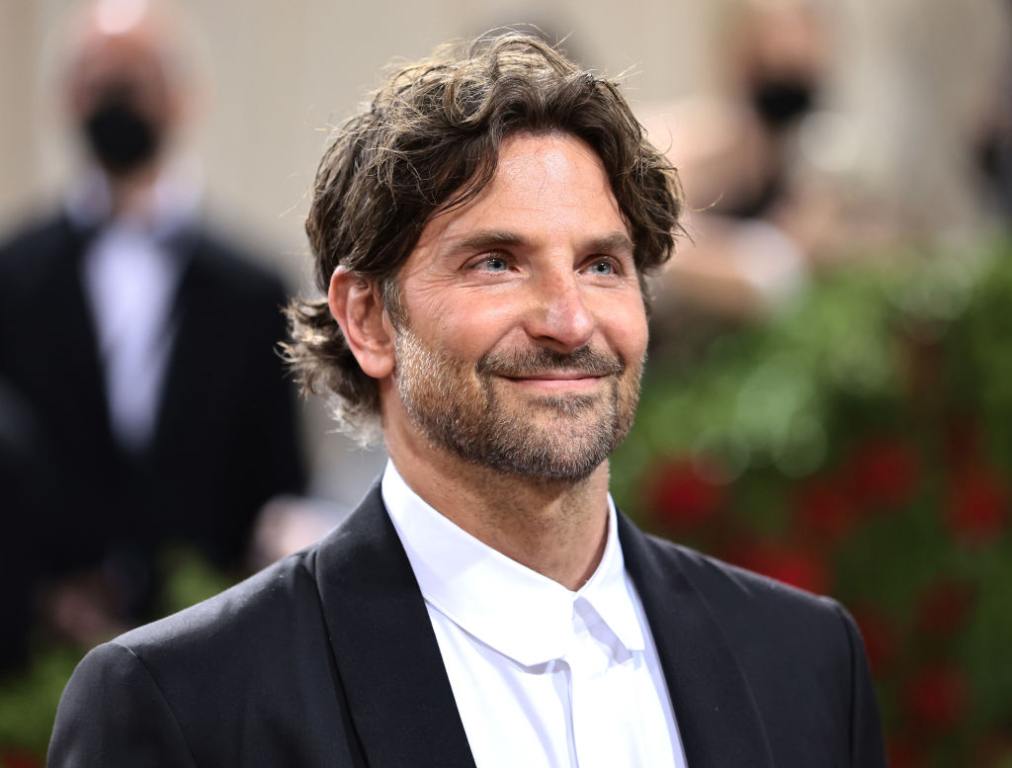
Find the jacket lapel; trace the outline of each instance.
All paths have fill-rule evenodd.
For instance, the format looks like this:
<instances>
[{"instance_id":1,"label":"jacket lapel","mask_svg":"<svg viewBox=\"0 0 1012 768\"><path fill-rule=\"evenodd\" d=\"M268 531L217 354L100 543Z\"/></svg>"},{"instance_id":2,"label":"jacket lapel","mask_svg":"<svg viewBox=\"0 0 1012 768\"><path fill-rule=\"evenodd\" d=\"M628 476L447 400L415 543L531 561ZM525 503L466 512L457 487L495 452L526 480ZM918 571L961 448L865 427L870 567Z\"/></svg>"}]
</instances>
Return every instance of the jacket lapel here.
<instances>
[{"instance_id":1,"label":"jacket lapel","mask_svg":"<svg viewBox=\"0 0 1012 768\"><path fill-rule=\"evenodd\" d=\"M179 275L160 343L168 345L160 392L157 402L149 453L160 460L163 453L170 455L178 448L174 445L165 446L176 438L174 427L191 423L192 418L181 414L192 409L191 392L207 392L207 373L216 369L213 361L205 359L209 350L219 348L206 342L210 334L219 334L227 322L216 303L221 300L215 294L204 274L206 270L200 252L200 240L195 232L184 230L165 244L178 262Z\"/></svg>"},{"instance_id":2,"label":"jacket lapel","mask_svg":"<svg viewBox=\"0 0 1012 768\"><path fill-rule=\"evenodd\" d=\"M377 483L349 519L319 544L316 562L316 577L337 669L366 761L373 768L397 768L408 765L418 768L474 768L474 763L428 615L406 556L384 508ZM773 768L766 735L750 689L705 601L678 568L676 555L664 553L620 514L619 530L626 566L642 600L655 641L690 768Z\"/></svg>"},{"instance_id":3,"label":"jacket lapel","mask_svg":"<svg viewBox=\"0 0 1012 768\"><path fill-rule=\"evenodd\" d=\"M53 244L50 254L56 257L47 280L47 293L51 304L58 311L47 316L55 326L39 335L60 346L59 352L50 354L50 365L54 367L64 365L74 374L53 375L50 381L57 382L64 394L73 393L70 399L64 398L66 406L79 415L70 423L80 422L82 411L91 422L92 435L101 435L106 448L112 449L112 436L104 373L93 314L86 294L83 258L95 231L78 229L64 217L60 217L52 235L61 242ZM74 381L74 387L66 388L66 381ZM68 268L68 259L73 267Z\"/></svg>"},{"instance_id":4,"label":"jacket lapel","mask_svg":"<svg viewBox=\"0 0 1012 768\"><path fill-rule=\"evenodd\" d=\"M624 516L619 514L619 531L626 567L636 587L645 609L667 684L689 768L726 768L772 768L773 764L766 735L750 688L702 596L690 583L678 566L676 550L665 552L655 545Z\"/></svg>"},{"instance_id":5,"label":"jacket lapel","mask_svg":"<svg viewBox=\"0 0 1012 768\"><path fill-rule=\"evenodd\" d=\"M373 487L353 515L320 544L317 555L316 576L337 669L366 761L371 768L474 768L474 763L426 608L403 548L383 505L378 484Z\"/></svg>"}]
</instances>

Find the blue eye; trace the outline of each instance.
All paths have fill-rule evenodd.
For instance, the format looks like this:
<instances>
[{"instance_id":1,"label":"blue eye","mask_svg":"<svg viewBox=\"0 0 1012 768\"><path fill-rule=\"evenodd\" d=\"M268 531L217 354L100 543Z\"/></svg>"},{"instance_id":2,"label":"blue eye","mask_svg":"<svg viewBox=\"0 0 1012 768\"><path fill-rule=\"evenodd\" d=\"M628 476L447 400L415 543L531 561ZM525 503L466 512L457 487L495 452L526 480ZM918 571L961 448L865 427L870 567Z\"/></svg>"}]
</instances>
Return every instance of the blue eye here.
<instances>
[{"instance_id":1,"label":"blue eye","mask_svg":"<svg viewBox=\"0 0 1012 768\"><path fill-rule=\"evenodd\" d=\"M599 259L590 265L589 270L592 274L605 276L612 275L616 273L615 265L608 259Z\"/></svg>"},{"instance_id":2,"label":"blue eye","mask_svg":"<svg viewBox=\"0 0 1012 768\"><path fill-rule=\"evenodd\" d=\"M490 272L502 272L507 270L509 266L505 258L495 255L489 255L481 260L475 267Z\"/></svg>"}]
</instances>

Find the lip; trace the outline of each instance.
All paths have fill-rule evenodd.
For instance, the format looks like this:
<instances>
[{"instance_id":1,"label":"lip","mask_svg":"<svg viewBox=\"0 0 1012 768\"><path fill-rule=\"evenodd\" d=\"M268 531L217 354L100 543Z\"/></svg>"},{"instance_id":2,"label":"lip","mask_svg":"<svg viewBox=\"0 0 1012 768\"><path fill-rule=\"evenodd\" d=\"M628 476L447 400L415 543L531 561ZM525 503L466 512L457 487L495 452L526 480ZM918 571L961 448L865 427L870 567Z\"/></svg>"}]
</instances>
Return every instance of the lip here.
<instances>
[{"instance_id":1,"label":"lip","mask_svg":"<svg viewBox=\"0 0 1012 768\"><path fill-rule=\"evenodd\" d=\"M588 391L593 389L606 377L590 375L580 372L553 371L528 377L516 377L502 376L501 378L515 385L528 389L557 392L562 391Z\"/></svg>"}]
</instances>

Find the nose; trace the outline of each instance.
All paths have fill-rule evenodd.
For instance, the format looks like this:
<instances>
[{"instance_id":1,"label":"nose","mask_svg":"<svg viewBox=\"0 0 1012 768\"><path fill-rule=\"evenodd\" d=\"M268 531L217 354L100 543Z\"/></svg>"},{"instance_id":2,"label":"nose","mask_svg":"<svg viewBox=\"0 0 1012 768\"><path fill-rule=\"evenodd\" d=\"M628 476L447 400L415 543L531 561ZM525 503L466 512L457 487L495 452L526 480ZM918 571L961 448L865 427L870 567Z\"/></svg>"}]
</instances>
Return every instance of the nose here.
<instances>
[{"instance_id":1,"label":"nose","mask_svg":"<svg viewBox=\"0 0 1012 768\"><path fill-rule=\"evenodd\" d=\"M596 319L586 304L586 299L578 282L578 275L572 272L564 274L554 274L543 276L538 280L532 296L532 305L526 316L525 326L528 335L537 342L558 352L569 352L584 346L590 341L596 326Z\"/></svg>"}]
</instances>

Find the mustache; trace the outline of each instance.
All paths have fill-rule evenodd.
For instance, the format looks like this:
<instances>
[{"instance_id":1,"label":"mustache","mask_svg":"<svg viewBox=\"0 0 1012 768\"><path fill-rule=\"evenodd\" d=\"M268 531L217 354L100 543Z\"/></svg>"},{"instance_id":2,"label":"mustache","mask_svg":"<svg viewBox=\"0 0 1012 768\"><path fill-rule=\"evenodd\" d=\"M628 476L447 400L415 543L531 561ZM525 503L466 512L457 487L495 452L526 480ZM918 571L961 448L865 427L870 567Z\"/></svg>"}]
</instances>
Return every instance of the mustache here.
<instances>
[{"instance_id":1,"label":"mustache","mask_svg":"<svg viewBox=\"0 0 1012 768\"><path fill-rule=\"evenodd\" d=\"M480 358L476 365L477 372L482 375L495 375L513 378L533 377L549 371L558 370L581 373L587 376L605 376L622 374L626 368L625 362L616 354L602 352L585 346L568 353L560 353L540 346L527 350L490 351Z\"/></svg>"}]
</instances>

